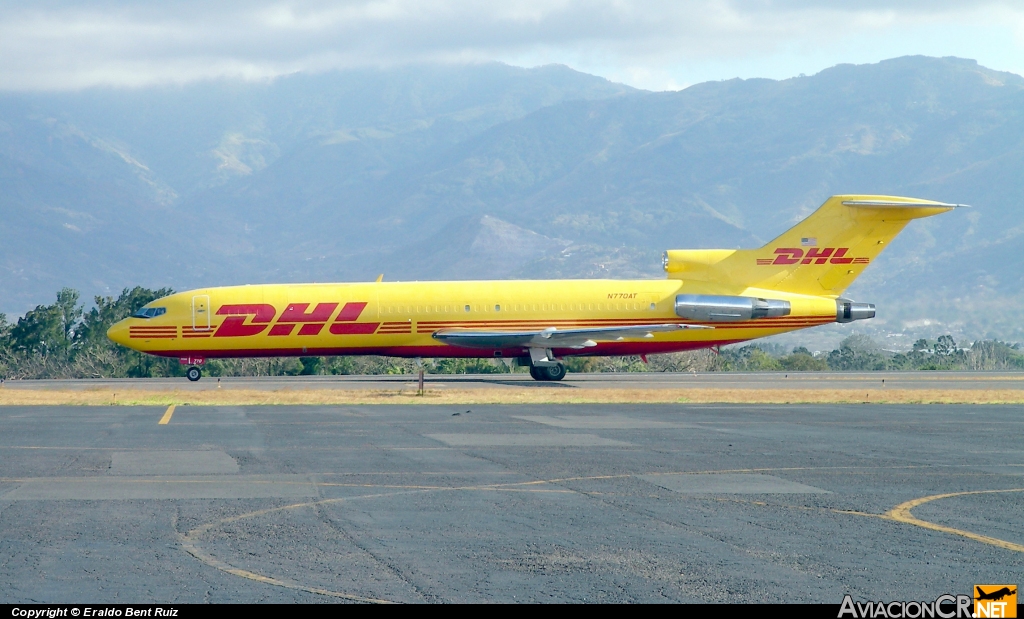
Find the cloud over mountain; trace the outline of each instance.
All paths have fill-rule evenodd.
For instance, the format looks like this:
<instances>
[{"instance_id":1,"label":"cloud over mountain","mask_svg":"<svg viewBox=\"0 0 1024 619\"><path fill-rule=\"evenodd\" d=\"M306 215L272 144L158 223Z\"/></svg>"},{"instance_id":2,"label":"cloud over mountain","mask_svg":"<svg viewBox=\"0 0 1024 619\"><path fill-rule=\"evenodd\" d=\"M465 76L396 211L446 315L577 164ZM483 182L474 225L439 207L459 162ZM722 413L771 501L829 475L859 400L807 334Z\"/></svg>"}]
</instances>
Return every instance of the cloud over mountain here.
<instances>
[{"instance_id":1,"label":"cloud over mountain","mask_svg":"<svg viewBox=\"0 0 1024 619\"><path fill-rule=\"evenodd\" d=\"M133 86L186 83L223 77L263 79L288 73L443 62L484 62L496 60L528 65L556 62L645 86L667 87L672 79L688 81L711 78L698 65L716 66L721 78L746 73L764 57L800 56L805 66L821 66L820 54L835 51L878 47L881 35L889 54L922 53L988 55L1002 68L1024 70L1013 59L1019 55L1024 12L1017 2L990 0L975 2L841 2L830 0L711 0L627 2L616 0L514 0L498 3L475 0L273 0L209 2L181 1L143 3L106 0L5 3L0 18L0 88L19 90L68 90L100 85ZM966 50L947 30L962 30L972 42ZM998 39L1005 52L990 52L985 40ZM944 41L946 48L920 47L930 40ZM798 72L788 60L788 76Z\"/></svg>"}]
</instances>

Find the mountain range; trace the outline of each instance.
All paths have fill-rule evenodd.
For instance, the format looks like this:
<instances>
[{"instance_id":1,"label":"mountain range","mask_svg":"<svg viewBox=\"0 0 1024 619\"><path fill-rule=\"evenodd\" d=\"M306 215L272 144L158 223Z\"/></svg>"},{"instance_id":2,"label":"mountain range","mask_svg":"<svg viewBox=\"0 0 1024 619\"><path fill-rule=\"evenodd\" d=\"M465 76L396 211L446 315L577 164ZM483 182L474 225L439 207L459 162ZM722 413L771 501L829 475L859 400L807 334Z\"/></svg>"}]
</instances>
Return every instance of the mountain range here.
<instances>
[{"instance_id":1,"label":"mountain range","mask_svg":"<svg viewBox=\"0 0 1024 619\"><path fill-rule=\"evenodd\" d=\"M707 82L676 92L643 92L560 66L525 69L502 65L426 66L289 76L266 82L215 81L176 87L0 94L0 311L17 316L69 285L87 294L116 294L126 286L186 288L241 283L390 279L600 277L660 277L660 253L667 248L759 247L838 192L907 195L973 206L911 225L849 291L851 297L880 304L879 328L895 331L938 325L970 336L1024 340L1024 275L1019 267L1024 249L1024 78L956 58L904 57L869 65L840 65L811 76Z\"/></svg>"}]
</instances>

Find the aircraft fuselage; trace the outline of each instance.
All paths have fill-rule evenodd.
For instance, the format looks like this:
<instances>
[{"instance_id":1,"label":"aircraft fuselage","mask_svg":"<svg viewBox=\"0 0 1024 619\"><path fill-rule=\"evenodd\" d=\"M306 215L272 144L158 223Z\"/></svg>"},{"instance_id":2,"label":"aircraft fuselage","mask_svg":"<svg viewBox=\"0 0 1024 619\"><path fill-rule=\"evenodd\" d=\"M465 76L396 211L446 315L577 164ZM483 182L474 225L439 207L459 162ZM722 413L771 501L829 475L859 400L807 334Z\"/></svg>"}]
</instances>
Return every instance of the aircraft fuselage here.
<instances>
[{"instance_id":1,"label":"aircraft fuselage","mask_svg":"<svg viewBox=\"0 0 1024 619\"><path fill-rule=\"evenodd\" d=\"M617 341L602 341L583 349L554 348L555 355L630 355L674 352L728 344L837 321L834 299L761 290L729 291L756 297L768 296L789 300L793 309L788 316L731 323L691 321L677 316L674 301L679 292L712 294L725 292L678 280L520 280L514 281L404 282L251 285L200 289L174 294L147 305L166 309L164 313L150 318L127 318L111 328L108 335L115 342L156 356L201 358L342 355L384 355L402 357L524 357L530 353L522 346L484 348L455 346L437 341L432 334L442 329L460 328L505 331L553 328L568 329L616 325L703 324L714 328L660 333Z\"/></svg>"}]
</instances>

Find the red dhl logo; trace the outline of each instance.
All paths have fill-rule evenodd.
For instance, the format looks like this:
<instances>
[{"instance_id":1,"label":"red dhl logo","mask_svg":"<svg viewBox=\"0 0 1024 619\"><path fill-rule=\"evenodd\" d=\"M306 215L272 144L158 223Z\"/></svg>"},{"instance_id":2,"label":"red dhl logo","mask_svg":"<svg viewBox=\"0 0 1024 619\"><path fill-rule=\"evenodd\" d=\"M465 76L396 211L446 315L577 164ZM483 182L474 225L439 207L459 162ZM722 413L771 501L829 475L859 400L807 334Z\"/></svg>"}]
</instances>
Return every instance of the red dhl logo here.
<instances>
[{"instance_id":1,"label":"red dhl logo","mask_svg":"<svg viewBox=\"0 0 1024 619\"><path fill-rule=\"evenodd\" d=\"M864 257L847 257L850 248L811 248L805 251L800 248L779 248L775 249L776 258L759 258L755 260L758 265L793 265L800 264L804 265L813 264L822 265L827 263L839 265L844 264L869 264L870 258Z\"/></svg>"},{"instance_id":2,"label":"red dhl logo","mask_svg":"<svg viewBox=\"0 0 1024 619\"><path fill-rule=\"evenodd\" d=\"M269 328L268 336L291 336L297 327L299 336L314 336L320 334L340 304L336 303L319 303L311 311L307 311L311 303L296 303L289 305L275 322L276 308L268 304L223 305L217 311L217 315L226 317L212 337L241 337L261 334ZM362 302L351 302L345 304L337 314L329 328L329 332L335 335L374 334L379 324L375 322L355 323L368 303Z\"/></svg>"}]
</instances>

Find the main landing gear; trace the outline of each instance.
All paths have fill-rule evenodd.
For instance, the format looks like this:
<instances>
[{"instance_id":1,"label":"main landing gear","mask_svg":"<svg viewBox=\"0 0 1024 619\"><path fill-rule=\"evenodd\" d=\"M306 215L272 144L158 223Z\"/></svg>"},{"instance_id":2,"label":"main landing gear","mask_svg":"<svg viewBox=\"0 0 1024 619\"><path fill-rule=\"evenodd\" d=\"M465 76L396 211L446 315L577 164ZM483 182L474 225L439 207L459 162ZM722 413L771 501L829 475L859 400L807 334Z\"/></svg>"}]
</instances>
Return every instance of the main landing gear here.
<instances>
[{"instance_id":1,"label":"main landing gear","mask_svg":"<svg viewBox=\"0 0 1024 619\"><path fill-rule=\"evenodd\" d=\"M193 366L189 367L185 374L189 381L195 382L200 380L202 374L200 368Z\"/></svg>"},{"instance_id":2,"label":"main landing gear","mask_svg":"<svg viewBox=\"0 0 1024 619\"><path fill-rule=\"evenodd\" d=\"M531 347L529 350L530 357L520 359L520 365L529 365L531 377L539 381L555 381L562 380L565 376L567 372L564 364L556 360L551 350Z\"/></svg>"},{"instance_id":3,"label":"main landing gear","mask_svg":"<svg viewBox=\"0 0 1024 619\"><path fill-rule=\"evenodd\" d=\"M535 380L542 381L557 381L563 379L567 372L565 367L561 362L554 365L545 367L530 366L530 374Z\"/></svg>"}]
</instances>

